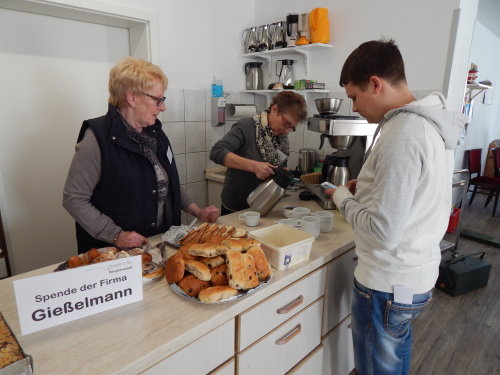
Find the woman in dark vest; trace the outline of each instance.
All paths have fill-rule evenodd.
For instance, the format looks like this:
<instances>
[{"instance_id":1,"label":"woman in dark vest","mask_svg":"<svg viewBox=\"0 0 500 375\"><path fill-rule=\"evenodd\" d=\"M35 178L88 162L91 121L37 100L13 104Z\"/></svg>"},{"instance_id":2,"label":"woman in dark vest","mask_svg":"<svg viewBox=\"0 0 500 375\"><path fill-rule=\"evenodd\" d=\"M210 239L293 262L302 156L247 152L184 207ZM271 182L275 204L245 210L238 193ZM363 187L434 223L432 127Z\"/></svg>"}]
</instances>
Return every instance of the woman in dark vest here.
<instances>
[{"instance_id":1,"label":"woman in dark vest","mask_svg":"<svg viewBox=\"0 0 500 375\"><path fill-rule=\"evenodd\" d=\"M171 225L180 225L181 209L203 221L215 221L219 215L218 208L211 206L202 209L189 198L180 184L172 148L157 116L166 109L164 93L169 82L159 67L143 60L124 58L111 69L109 81L109 103L107 115L84 121L78 137L75 154L72 161L64 190L63 205L76 221L76 231L79 253L95 248L113 245L123 248L140 246L147 242L146 237L165 232Z\"/></svg>"}]
</instances>

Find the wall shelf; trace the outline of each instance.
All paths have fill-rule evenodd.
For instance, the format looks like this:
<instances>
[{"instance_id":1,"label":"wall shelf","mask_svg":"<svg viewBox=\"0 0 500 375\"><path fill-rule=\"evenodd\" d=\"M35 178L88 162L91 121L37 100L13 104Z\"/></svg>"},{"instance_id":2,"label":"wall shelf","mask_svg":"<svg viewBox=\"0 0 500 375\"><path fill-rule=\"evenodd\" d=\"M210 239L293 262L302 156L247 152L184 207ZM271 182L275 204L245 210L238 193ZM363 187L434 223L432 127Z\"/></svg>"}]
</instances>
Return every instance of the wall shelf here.
<instances>
[{"instance_id":1,"label":"wall shelf","mask_svg":"<svg viewBox=\"0 0 500 375\"><path fill-rule=\"evenodd\" d=\"M330 90L324 89L308 89L304 90L284 89L280 89L272 90L274 89L271 89L267 90L240 90L241 93L248 93L262 95L267 97L267 100L276 94L283 91L288 91L295 92L302 95L306 97L311 94L319 94L326 93L326 94L330 93Z\"/></svg>"},{"instance_id":2,"label":"wall shelf","mask_svg":"<svg viewBox=\"0 0 500 375\"><path fill-rule=\"evenodd\" d=\"M469 102L473 100L476 96L483 92L485 90L493 88L491 87L493 86L479 83L476 83L472 84L467 84L466 93L465 95Z\"/></svg>"},{"instance_id":3,"label":"wall shelf","mask_svg":"<svg viewBox=\"0 0 500 375\"><path fill-rule=\"evenodd\" d=\"M265 60L270 64L271 60L273 56L277 56L295 54L301 54L304 58L304 67L306 76L308 75L309 69L309 53L316 51L332 49L334 46L330 44L316 43L299 46L276 49L266 51L241 54L240 57L247 58L259 58Z\"/></svg>"}]
</instances>

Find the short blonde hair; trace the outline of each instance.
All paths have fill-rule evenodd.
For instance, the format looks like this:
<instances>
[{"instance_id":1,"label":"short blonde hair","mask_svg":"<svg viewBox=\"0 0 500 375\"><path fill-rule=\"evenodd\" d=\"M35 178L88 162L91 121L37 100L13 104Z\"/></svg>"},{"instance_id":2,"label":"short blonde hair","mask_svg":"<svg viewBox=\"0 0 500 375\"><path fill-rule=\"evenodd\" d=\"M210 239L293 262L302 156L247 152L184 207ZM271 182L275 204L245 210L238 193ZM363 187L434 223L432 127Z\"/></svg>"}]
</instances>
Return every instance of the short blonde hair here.
<instances>
[{"instance_id":1,"label":"short blonde hair","mask_svg":"<svg viewBox=\"0 0 500 375\"><path fill-rule=\"evenodd\" d=\"M109 82L108 86L109 92L109 103L118 107L126 103L126 92L131 91L135 94L143 93L148 91L152 88L155 81L159 80L162 84L165 91L168 84L168 80L166 76L159 67L147 61L130 57L126 57L118 62L110 71Z\"/></svg>"}]
</instances>

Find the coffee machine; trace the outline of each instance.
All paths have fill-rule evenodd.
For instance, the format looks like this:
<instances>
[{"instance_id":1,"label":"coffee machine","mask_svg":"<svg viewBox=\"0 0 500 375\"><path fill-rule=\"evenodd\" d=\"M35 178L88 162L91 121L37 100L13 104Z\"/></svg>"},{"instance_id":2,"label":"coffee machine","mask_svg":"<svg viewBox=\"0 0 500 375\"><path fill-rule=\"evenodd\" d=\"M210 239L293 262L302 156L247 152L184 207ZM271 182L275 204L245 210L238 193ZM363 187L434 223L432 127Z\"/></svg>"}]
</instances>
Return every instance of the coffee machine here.
<instances>
[{"instance_id":1,"label":"coffee machine","mask_svg":"<svg viewBox=\"0 0 500 375\"><path fill-rule=\"evenodd\" d=\"M334 113L320 113L308 118L308 130L320 133L320 150L326 139L334 151L325 157L322 174L322 182L326 180L337 185L344 184L347 180L357 178L362 166L365 154L372 142L378 124L369 123L363 118L356 116L349 116L337 115ZM317 201L323 209L334 209L336 208L330 196L324 195L324 189L318 184L306 184L305 187L314 194Z\"/></svg>"}]
</instances>

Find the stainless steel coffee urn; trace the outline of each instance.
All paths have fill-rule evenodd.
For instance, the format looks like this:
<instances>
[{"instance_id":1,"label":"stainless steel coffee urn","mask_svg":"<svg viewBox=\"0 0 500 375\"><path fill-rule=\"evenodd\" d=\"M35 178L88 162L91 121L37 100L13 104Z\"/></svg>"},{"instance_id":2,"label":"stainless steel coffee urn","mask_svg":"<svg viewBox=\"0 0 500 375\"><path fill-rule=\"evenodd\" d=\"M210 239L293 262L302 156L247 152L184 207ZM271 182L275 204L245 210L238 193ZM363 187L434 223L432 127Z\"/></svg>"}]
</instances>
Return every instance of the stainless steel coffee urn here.
<instances>
[{"instance_id":1,"label":"stainless steel coffee urn","mask_svg":"<svg viewBox=\"0 0 500 375\"><path fill-rule=\"evenodd\" d=\"M246 77L246 90L259 90L263 89L263 73L261 68L262 62L250 62L245 64L244 69Z\"/></svg>"},{"instance_id":2,"label":"stainless steel coffee urn","mask_svg":"<svg viewBox=\"0 0 500 375\"><path fill-rule=\"evenodd\" d=\"M267 179L258 186L255 190L251 192L247 199L248 206L259 213L263 216L267 215L271 210L279 201L284 195L286 188L293 182L293 177L290 172L280 167L275 172L275 174Z\"/></svg>"}]
</instances>

